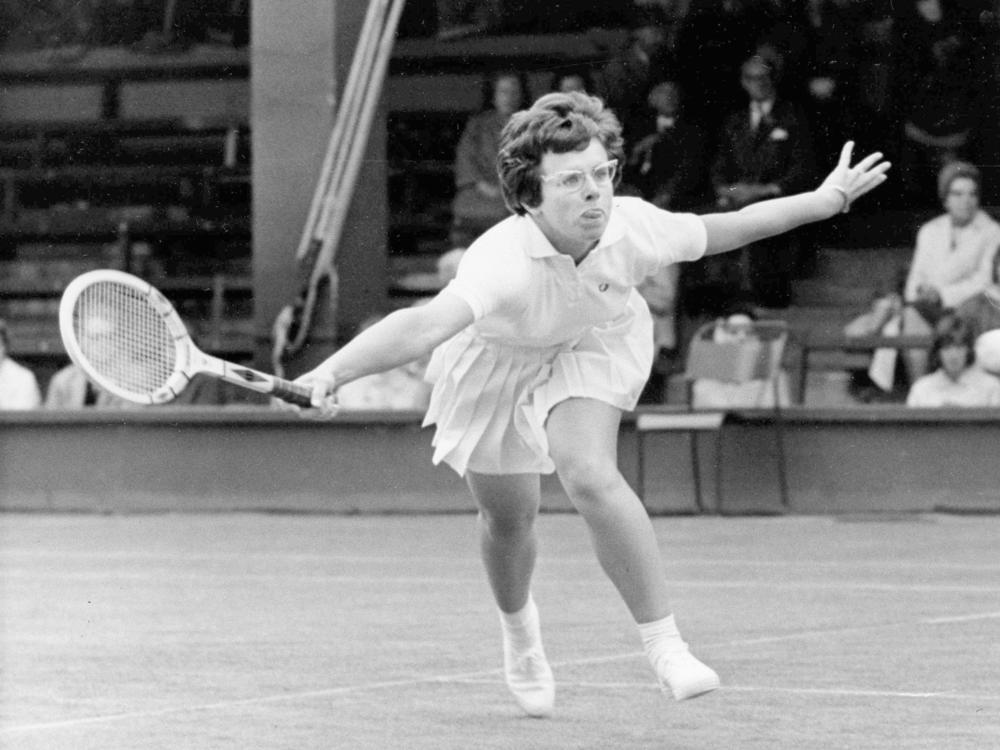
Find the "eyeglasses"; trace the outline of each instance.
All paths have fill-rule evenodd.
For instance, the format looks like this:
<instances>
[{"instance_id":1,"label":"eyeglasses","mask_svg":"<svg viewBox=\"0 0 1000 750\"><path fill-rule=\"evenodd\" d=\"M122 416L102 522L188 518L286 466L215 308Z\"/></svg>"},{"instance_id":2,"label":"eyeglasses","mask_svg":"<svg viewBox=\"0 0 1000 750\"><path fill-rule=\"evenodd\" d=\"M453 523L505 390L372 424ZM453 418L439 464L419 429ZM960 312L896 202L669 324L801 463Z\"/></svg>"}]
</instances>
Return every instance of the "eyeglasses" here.
<instances>
[{"instance_id":1,"label":"eyeglasses","mask_svg":"<svg viewBox=\"0 0 1000 750\"><path fill-rule=\"evenodd\" d=\"M567 193L572 193L580 190L585 186L587 172L580 170L563 170L550 175L542 175L541 179L545 182L553 182L557 189ZM618 163L618 159L613 159L606 162L599 164L590 170L589 174L597 186L602 187L609 184L613 181L616 174Z\"/></svg>"}]
</instances>

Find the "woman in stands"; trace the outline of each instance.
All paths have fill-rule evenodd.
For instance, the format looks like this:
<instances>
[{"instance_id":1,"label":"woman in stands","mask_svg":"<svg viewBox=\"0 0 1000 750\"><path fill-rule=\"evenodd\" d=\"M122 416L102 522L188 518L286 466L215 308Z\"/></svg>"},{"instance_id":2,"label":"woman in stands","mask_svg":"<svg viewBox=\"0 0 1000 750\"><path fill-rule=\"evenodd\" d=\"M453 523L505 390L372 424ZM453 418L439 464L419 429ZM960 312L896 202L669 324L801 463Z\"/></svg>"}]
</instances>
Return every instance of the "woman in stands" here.
<instances>
[{"instance_id":1,"label":"woman in stands","mask_svg":"<svg viewBox=\"0 0 1000 750\"><path fill-rule=\"evenodd\" d=\"M903 332L909 334L932 334L935 325L947 309L953 309L982 292L990 284L990 266L993 255L1000 246L1000 225L980 207L981 178L979 170L972 164L956 161L943 166L938 177L938 193L945 212L922 225L917 234L915 251L904 289ZM906 355L911 383L927 371L927 353L922 350L909 350Z\"/></svg>"},{"instance_id":2,"label":"woman in stands","mask_svg":"<svg viewBox=\"0 0 1000 750\"><path fill-rule=\"evenodd\" d=\"M501 621L506 682L518 703L530 716L547 716L553 711L555 682L542 646L538 612L530 590L537 546L534 524L540 501L540 474L555 472L589 528L598 559L630 610L652 667L663 689L679 701L713 690L720 684L717 674L691 654L674 621L655 532L643 506L618 469L617 444L621 415L634 407L652 366L653 333L650 313L634 286L666 265L724 252L837 214L885 180L888 164L876 153L851 166L853 144L845 144L836 167L815 191L759 202L738 211L700 216L666 212L638 198L614 196L623 153L620 123L600 99L577 93L550 93L512 118L503 131L498 169L505 200L513 215L482 235L464 254L455 279L427 304L392 312L297 381L312 388L314 413L333 415L337 388L347 382L433 353L427 376L434 386L426 421L436 425L434 462L445 462L466 479L478 507L481 552Z\"/></svg>"},{"instance_id":3,"label":"woman in stands","mask_svg":"<svg viewBox=\"0 0 1000 750\"><path fill-rule=\"evenodd\" d=\"M450 236L451 244L466 246L482 232L509 215L502 194L495 167L502 129L512 114L528 104L527 76L513 71L500 71L491 76L484 84L484 106L481 111L472 115L467 122L457 147L454 168L456 193L452 203L452 226Z\"/></svg>"},{"instance_id":4,"label":"woman in stands","mask_svg":"<svg viewBox=\"0 0 1000 750\"><path fill-rule=\"evenodd\" d=\"M914 407L991 407L1000 406L1000 378L983 371L975 362L975 335L968 323L953 314L946 314L937 324L930 362L933 371L917 380L911 387L907 399L907 405Z\"/></svg>"}]
</instances>

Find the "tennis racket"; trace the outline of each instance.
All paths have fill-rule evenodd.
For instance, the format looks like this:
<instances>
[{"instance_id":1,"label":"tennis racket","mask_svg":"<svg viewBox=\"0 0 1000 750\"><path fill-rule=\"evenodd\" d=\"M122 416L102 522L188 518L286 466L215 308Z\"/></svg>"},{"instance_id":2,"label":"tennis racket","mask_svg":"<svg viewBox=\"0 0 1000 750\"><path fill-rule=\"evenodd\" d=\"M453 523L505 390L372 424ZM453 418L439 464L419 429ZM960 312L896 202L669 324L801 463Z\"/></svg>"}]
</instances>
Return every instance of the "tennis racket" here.
<instances>
[{"instance_id":1,"label":"tennis racket","mask_svg":"<svg viewBox=\"0 0 1000 750\"><path fill-rule=\"evenodd\" d=\"M94 383L114 395L134 403L146 405L167 403L178 396L196 373L204 373L249 390L271 395L300 406L310 406L310 389L280 378L228 362L199 350L173 306L159 291L143 280L123 272L111 270L94 270L83 274L72 280L62 295L59 313L60 333L68 355Z\"/></svg>"}]
</instances>

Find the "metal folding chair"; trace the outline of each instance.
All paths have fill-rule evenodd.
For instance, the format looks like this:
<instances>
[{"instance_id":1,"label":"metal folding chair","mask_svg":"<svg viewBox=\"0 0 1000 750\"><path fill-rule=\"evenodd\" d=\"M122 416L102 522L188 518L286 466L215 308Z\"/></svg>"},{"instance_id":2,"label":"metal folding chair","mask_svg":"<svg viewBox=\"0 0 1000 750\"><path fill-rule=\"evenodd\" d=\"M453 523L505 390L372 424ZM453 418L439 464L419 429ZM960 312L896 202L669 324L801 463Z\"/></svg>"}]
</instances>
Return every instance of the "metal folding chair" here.
<instances>
[{"instance_id":1,"label":"metal folding chair","mask_svg":"<svg viewBox=\"0 0 1000 750\"><path fill-rule=\"evenodd\" d=\"M693 402L694 381L702 379L712 379L732 383L766 381L773 392L773 417L779 496L783 508L789 506L779 387L782 360L788 337L788 325L783 321L755 321L753 336L737 341L715 341L716 322L705 324L694 334L689 345L684 372L686 396L686 411L645 409L638 413L636 419L638 460L637 491L641 499L645 500L646 436L654 432L688 432L696 509L706 511L703 499L699 453L699 434L714 433L716 438L715 462L716 512L721 512L723 506L722 469L723 431L726 409L697 409Z\"/></svg>"}]
</instances>

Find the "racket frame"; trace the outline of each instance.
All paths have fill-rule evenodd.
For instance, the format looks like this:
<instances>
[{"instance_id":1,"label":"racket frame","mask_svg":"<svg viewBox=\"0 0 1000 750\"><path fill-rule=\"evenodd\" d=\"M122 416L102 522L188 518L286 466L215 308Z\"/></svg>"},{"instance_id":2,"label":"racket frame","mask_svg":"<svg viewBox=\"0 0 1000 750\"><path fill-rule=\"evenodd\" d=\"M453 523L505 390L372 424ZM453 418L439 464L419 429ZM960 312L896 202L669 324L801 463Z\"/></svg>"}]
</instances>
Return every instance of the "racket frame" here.
<instances>
[{"instance_id":1,"label":"racket frame","mask_svg":"<svg viewBox=\"0 0 1000 750\"><path fill-rule=\"evenodd\" d=\"M310 406L311 389L274 376L229 362L204 352L197 347L173 305L162 293L146 281L125 272L109 269L99 269L84 273L72 280L62 295L59 312L60 332L67 355L100 387L114 395L131 402L144 405L164 404L174 400L186 387L195 374L204 373L249 390L272 395L300 406ZM102 281L125 285L144 298L162 319L173 340L175 351L175 362L173 370L162 385L150 392L138 392L121 387L94 368L84 354L77 338L74 316L77 300L86 289Z\"/></svg>"}]
</instances>

